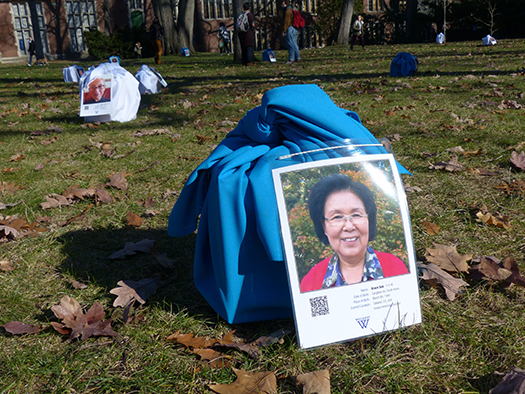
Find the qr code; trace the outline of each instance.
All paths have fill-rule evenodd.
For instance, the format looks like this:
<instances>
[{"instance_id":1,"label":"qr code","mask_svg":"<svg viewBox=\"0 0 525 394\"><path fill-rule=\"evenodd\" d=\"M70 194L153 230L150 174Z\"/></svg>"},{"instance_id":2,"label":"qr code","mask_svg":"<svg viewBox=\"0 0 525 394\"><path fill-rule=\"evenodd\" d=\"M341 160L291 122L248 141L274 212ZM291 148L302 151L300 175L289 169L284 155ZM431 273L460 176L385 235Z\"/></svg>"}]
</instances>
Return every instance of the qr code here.
<instances>
[{"instance_id":1,"label":"qr code","mask_svg":"<svg viewBox=\"0 0 525 394\"><path fill-rule=\"evenodd\" d=\"M330 313L327 298L327 296L319 296L321 297L310 298L310 302L312 317L327 315Z\"/></svg>"}]
</instances>

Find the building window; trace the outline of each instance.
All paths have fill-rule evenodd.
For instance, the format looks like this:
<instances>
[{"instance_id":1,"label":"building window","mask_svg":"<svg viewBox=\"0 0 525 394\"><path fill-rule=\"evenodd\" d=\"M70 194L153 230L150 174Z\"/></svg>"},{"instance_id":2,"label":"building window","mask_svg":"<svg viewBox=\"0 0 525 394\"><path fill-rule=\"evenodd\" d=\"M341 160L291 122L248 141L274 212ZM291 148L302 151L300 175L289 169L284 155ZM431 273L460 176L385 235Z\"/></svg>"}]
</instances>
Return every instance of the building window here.
<instances>
[{"instance_id":1,"label":"building window","mask_svg":"<svg viewBox=\"0 0 525 394\"><path fill-rule=\"evenodd\" d=\"M20 55L24 55L28 54L29 37L34 37L33 28L31 22L30 8L28 3L12 3L12 13L14 20L15 33L18 41L18 47ZM44 17L41 3L35 3L40 33L42 47L44 54L49 53L49 48Z\"/></svg>"},{"instance_id":2,"label":"building window","mask_svg":"<svg viewBox=\"0 0 525 394\"><path fill-rule=\"evenodd\" d=\"M85 44L83 38L83 31L98 27L95 8L95 2L92 0L82 0L78 1L70 1L66 2L66 10L68 17L68 26L71 44L70 47L72 52L78 52L86 50Z\"/></svg>"},{"instance_id":3,"label":"building window","mask_svg":"<svg viewBox=\"0 0 525 394\"><path fill-rule=\"evenodd\" d=\"M228 19L233 17L233 11L232 0L202 0L203 19Z\"/></svg>"},{"instance_id":4,"label":"building window","mask_svg":"<svg viewBox=\"0 0 525 394\"><path fill-rule=\"evenodd\" d=\"M144 9L143 0L128 0L128 6L130 22L130 26L140 28L144 25Z\"/></svg>"},{"instance_id":5,"label":"building window","mask_svg":"<svg viewBox=\"0 0 525 394\"><path fill-rule=\"evenodd\" d=\"M368 10L369 12L373 12L384 11L384 5L383 0L368 0Z\"/></svg>"}]
</instances>

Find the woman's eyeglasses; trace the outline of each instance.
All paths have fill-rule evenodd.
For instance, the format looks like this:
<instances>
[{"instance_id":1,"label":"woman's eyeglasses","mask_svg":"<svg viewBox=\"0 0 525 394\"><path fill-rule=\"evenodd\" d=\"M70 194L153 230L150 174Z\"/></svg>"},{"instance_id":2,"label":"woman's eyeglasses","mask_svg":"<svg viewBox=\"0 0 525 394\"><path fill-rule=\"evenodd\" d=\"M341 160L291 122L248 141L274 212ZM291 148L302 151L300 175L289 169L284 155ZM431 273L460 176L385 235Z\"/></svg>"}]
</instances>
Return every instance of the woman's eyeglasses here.
<instances>
[{"instance_id":1,"label":"woman's eyeglasses","mask_svg":"<svg viewBox=\"0 0 525 394\"><path fill-rule=\"evenodd\" d=\"M368 216L368 214L364 214L357 213L347 216L339 215L335 215L329 218L324 218L325 220L330 226L335 227L339 227L343 225L348 220L354 224L356 225L361 224L362 224L367 220Z\"/></svg>"}]
</instances>

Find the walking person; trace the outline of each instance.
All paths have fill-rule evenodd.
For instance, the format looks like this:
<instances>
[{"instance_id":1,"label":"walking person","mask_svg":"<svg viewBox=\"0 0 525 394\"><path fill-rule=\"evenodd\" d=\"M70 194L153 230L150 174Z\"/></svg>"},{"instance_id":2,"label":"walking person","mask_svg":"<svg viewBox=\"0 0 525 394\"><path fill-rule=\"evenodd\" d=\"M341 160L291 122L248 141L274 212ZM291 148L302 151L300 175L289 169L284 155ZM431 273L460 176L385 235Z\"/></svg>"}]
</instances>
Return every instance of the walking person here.
<instances>
[{"instance_id":1,"label":"walking person","mask_svg":"<svg viewBox=\"0 0 525 394\"><path fill-rule=\"evenodd\" d=\"M224 52L228 54L229 55L231 50L230 49L230 38L229 33L226 26L224 22L220 22L220 26L218 31L219 47L220 55Z\"/></svg>"},{"instance_id":2,"label":"walking person","mask_svg":"<svg viewBox=\"0 0 525 394\"><path fill-rule=\"evenodd\" d=\"M285 10L283 18L283 27L282 34L285 38L285 39L289 54L289 59L285 64L292 64L300 60L300 53L298 43L298 30L293 24L294 19L293 10L290 3L290 0L283 0L282 6Z\"/></svg>"},{"instance_id":3,"label":"walking person","mask_svg":"<svg viewBox=\"0 0 525 394\"><path fill-rule=\"evenodd\" d=\"M31 36L29 38L28 52L29 54L29 63L27 63L27 66L32 66L32 58L34 55L36 60L36 46L35 42Z\"/></svg>"},{"instance_id":4,"label":"walking person","mask_svg":"<svg viewBox=\"0 0 525 394\"><path fill-rule=\"evenodd\" d=\"M363 29L364 23L362 15L358 15L358 19L354 22L353 27L353 33L351 41L351 50L353 50L353 47L355 43L359 40L361 45L363 48L363 50L366 50L364 42L363 31Z\"/></svg>"},{"instance_id":5,"label":"walking person","mask_svg":"<svg viewBox=\"0 0 525 394\"><path fill-rule=\"evenodd\" d=\"M135 44L134 51L136 53L136 57L137 59L141 59L142 57L142 47L140 42L138 42Z\"/></svg>"},{"instance_id":6,"label":"walking person","mask_svg":"<svg viewBox=\"0 0 525 394\"><path fill-rule=\"evenodd\" d=\"M247 1L243 5L244 13L239 16L238 23L239 38L241 46L242 54L242 66L253 66L255 39L255 19L254 15L250 11L250 5Z\"/></svg>"},{"instance_id":7,"label":"walking person","mask_svg":"<svg viewBox=\"0 0 525 394\"><path fill-rule=\"evenodd\" d=\"M155 17L153 22L150 27L150 38L152 42L155 52L154 60L156 64L161 64L161 58L163 50L162 46L162 42L161 40L164 33L164 30L160 24L158 19L159 18Z\"/></svg>"}]
</instances>

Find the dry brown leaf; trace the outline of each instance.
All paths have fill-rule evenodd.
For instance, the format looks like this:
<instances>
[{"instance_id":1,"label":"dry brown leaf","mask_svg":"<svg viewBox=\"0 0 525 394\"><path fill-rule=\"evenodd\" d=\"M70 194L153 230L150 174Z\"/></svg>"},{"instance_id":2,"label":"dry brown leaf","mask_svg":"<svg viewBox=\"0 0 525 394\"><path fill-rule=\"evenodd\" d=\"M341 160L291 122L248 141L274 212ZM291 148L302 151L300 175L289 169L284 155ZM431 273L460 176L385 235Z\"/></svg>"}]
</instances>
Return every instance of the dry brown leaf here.
<instances>
[{"instance_id":1,"label":"dry brown leaf","mask_svg":"<svg viewBox=\"0 0 525 394\"><path fill-rule=\"evenodd\" d=\"M206 348L210 347L221 342L219 339L213 338L209 339L202 337L195 337L193 333L188 333L174 338L173 336L168 337L170 341L174 341L186 347L195 349Z\"/></svg>"},{"instance_id":2,"label":"dry brown leaf","mask_svg":"<svg viewBox=\"0 0 525 394\"><path fill-rule=\"evenodd\" d=\"M320 371L316 371L299 375L296 379L298 385L303 386L303 394L330 394L330 374L328 370L324 370Z\"/></svg>"},{"instance_id":3,"label":"dry brown leaf","mask_svg":"<svg viewBox=\"0 0 525 394\"><path fill-rule=\"evenodd\" d=\"M439 234L440 230L440 227L437 225L428 221L425 219L422 223L427 234L432 235Z\"/></svg>"},{"instance_id":4,"label":"dry brown leaf","mask_svg":"<svg viewBox=\"0 0 525 394\"><path fill-rule=\"evenodd\" d=\"M17 239L20 235L18 231L12 227L4 225L0 225L0 242L3 242Z\"/></svg>"},{"instance_id":5,"label":"dry brown leaf","mask_svg":"<svg viewBox=\"0 0 525 394\"><path fill-rule=\"evenodd\" d=\"M73 288L78 289L84 289L88 287L89 286L76 280L75 279L72 283Z\"/></svg>"},{"instance_id":6,"label":"dry brown leaf","mask_svg":"<svg viewBox=\"0 0 525 394\"><path fill-rule=\"evenodd\" d=\"M456 146L456 147L446 149L446 151L448 151L454 153L464 153L464 149L460 146Z\"/></svg>"},{"instance_id":7,"label":"dry brown leaf","mask_svg":"<svg viewBox=\"0 0 525 394\"><path fill-rule=\"evenodd\" d=\"M68 206L72 204L72 202L63 196L53 193L49 195L44 198L48 201L40 204L40 205L43 210L57 207Z\"/></svg>"},{"instance_id":8,"label":"dry brown leaf","mask_svg":"<svg viewBox=\"0 0 525 394\"><path fill-rule=\"evenodd\" d=\"M8 183L4 181L3 181L1 182L0 183L0 194L8 194L13 193L21 189L21 187L16 185L15 184L14 182L10 183Z\"/></svg>"},{"instance_id":9,"label":"dry brown leaf","mask_svg":"<svg viewBox=\"0 0 525 394\"><path fill-rule=\"evenodd\" d=\"M519 154L515 151L514 150L511 154L511 156L510 161L517 167L523 170L525 170L525 152L521 151Z\"/></svg>"},{"instance_id":10,"label":"dry brown leaf","mask_svg":"<svg viewBox=\"0 0 525 394\"><path fill-rule=\"evenodd\" d=\"M113 303L114 307L120 306L124 307L128 305L131 301L135 300L142 304L144 304L150 296L156 292L158 281L152 278L146 278L137 282L129 280L119 281L116 285L121 286L110 290L110 293L118 296Z\"/></svg>"},{"instance_id":11,"label":"dry brown leaf","mask_svg":"<svg viewBox=\"0 0 525 394\"><path fill-rule=\"evenodd\" d=\"M275 374L272 372L267 371L257 372L249 372L232 368L237 377L236 381L231 384L224 384L210 385L209 388L217 393L222 394L277 394L277 380Z\"/></svg>"},{"instance_id":12,"label":"dry brown leaf","mask_svg":"<svg viewBox=\"0 0 525 394\"><path fill-rule=\"evenodd\" d=\"M514 180L509 183L504 182L501 184L497 186L495 186L496 188L504 191L509 195L524 195L525 193L525 183L523 180L519 179L518 180Z\"/></svg>"},{"instance_id":13,"label":"dry brown leaf","mask_svg":"<svg viewBox=\"0 0 525 394\"><path fill-rule=\"evenodd\" d=\"M429 262L434 263L444 270L451 272L468 272L469 268L467 264L468 260L472 259L473 254L463 255L463 256L458 254L455 246L446 246L435 243L432 243L436 249L426 248L427 254L426 258Z\"/></svg>"},{"instance_id":14,"label":"dry brown leaf","mask_svg":"<svg viewBox=\"0 0 525 394\"><path fill-rule=\"evenodd\" d=\"M16 154L12 156L9 160L9 162L16 162L20 160L25 159L25 155L24 157L23 155L19 153L20 154Z\"/></svg>"},{"instance_id":15,"label":"dry brown leaf","mask_svg":"<svg viewBox=\"0 0 525 394\"><path fill-rule=\"evenodd\" d=\"M420 187L416 186L412 186L408 183L407 182L404 186L405 191L408 192L412 193L413 192L419 192L423 190Z\"/></svg>"},{"instance_id":16,"label":"dry brown leaf","mask_svg":"<svg viewBox=\"0 0 525 394\"><path fill-rule=\"evenodd\" d=\"M126 217L126 221L128 226L139 227L142 225L143 219L139 216L136 214L132 212L129 212Z\"/></svg>"},{"instance_id":17,"label":"dry brown leaf","mask_svg":"<svg viewBox=\"0 0 525 394\"><path fill-rule=\"evenodd\" d=\"M483 205L479 212L475 215L479 218L479 221L487 224L506 229L510 229L512 227L507 216L506 215L502 215L497 212L494 214L490 213L485 205Z\"/></svg>"},{"instance_id":18,"label":"dry brown leaf","mask_svg":"<svg viewBox=\"0 0 525 394\"><path fill-rule=\"evenodd\" d=\"M97 202L99 201L105 203L111 203L113 200L110 194L105 189L99 188L95 188L96 198L97 196Z\"/></svg>"},{"instance_id":19,"label":"dry brown leaf","mask_svg":"<svg viewBox=\"0 0 525 394\"><path fill-rule=\"evenodd\" d=\"M123 259L127 256L131 255L135 255L137 252L141 252L150 253L155 244L155 241L147 239L144 239L136 243L130 242L126 242L124 248L116 252L109 256L109 259Z\"/></svg>"},{"instance_id":20,"label":"dry brown leaf","mask_svg":"<svg viewBox=\"0 0 525 394\"><path fill-rule=\"evenodd\" d=\"M507 373L499 384L495 387L489 391L489 394L525 394L525 372L519 368L514 367L511 372Z\"/></svg>"},{"instance_id":21,"label":"dry brown leaf","mask_svg":"<svg viewBox=\"0 0 525 394\"><path fill-rule=\"evenodd\" d=\"M111 329L111 319L103 320L104 316L104 311L102 306L96 301L85 315L82 311L79 303L73 298L66 295L61 299L61 303L51 308L57 318L61 319L63 323L56 323L51 325L59 332L69 334L69 341L80 336L83 340L93 336L117 336L116 332Z\"/></svg>"},{"instance_id":22,"label":"dry brown leaf","mask_svg":"<svg viewBox=\"0 0 525 394\"><path fill-rule=\"evenodd\" d=\"M174 263L177 261L173 259L169 259L167 256L167 253L162 253L164 254L156 254L155 257L156 258L158 263L162 265L164 267L168 269L173 269L174 267Z\"/></svg>"},{"instance_id":23,"label":"dry brown leaf","mask_svg":"<svg viewBox=\"0 0 525 394\"><path fill-rule=\"evenodd\" d=\"M428 264L424 264L420 262L417 262L417 266L422 274L422 279L424 280L432 286L435 287L437 283L441 284L445 291L447 297L450 301L454 300L457 294L462 294L463 290L462 287L469 285L461 279L452 276L438 266L432 263Z\"/></svg>"},{"instance_id":24,"label":"dry brown leaf","mask_svg":"<svg viewBox=\"0 0 525 394\"><path fill-rule=\"evenodd\" d=\"M3 325L4 329L8 332L14 335L29 334L34 334L39 332L41 328L40 326L29 325L18 321L12 321Z\"/></svg>"},{"instance_id":25,"label":"dry brown leaf","mask_svg":"<svg viewBox=\"0 0 525 394\"><path fill-rule=\"evenodd\" d=\"M128 189L128 185L127 181L125 177L127 175L124 171L120 171L122 172L115 173L109 176L110 180L111 181L106 184L108 186L114 187L121 190L126 190Z\"/></svg>"},{"instance_id":26,"label":"dry brown leaf","mask_svg":"<svg viewBox=\"0 0 525 394\"><path fill-rule=\"evenodd\" d=\"M442 161L443 162L431 163L430 162L429 169L445 169L446 171L455 172L463 170L465 168L458 161L457 157L453 157L450 161L446 162Z\"/></svg>"},{"instance_id":27,"label":"dry brown leaf","mask_svg":"<svg viewBox=\"0 0 525 394\"><path fill-rule=\"evenodd\" d=\"M0 260L0 270L5 272L14 270L14 266L13 263L7 260Z\"/></svg>"}]
</instances>

